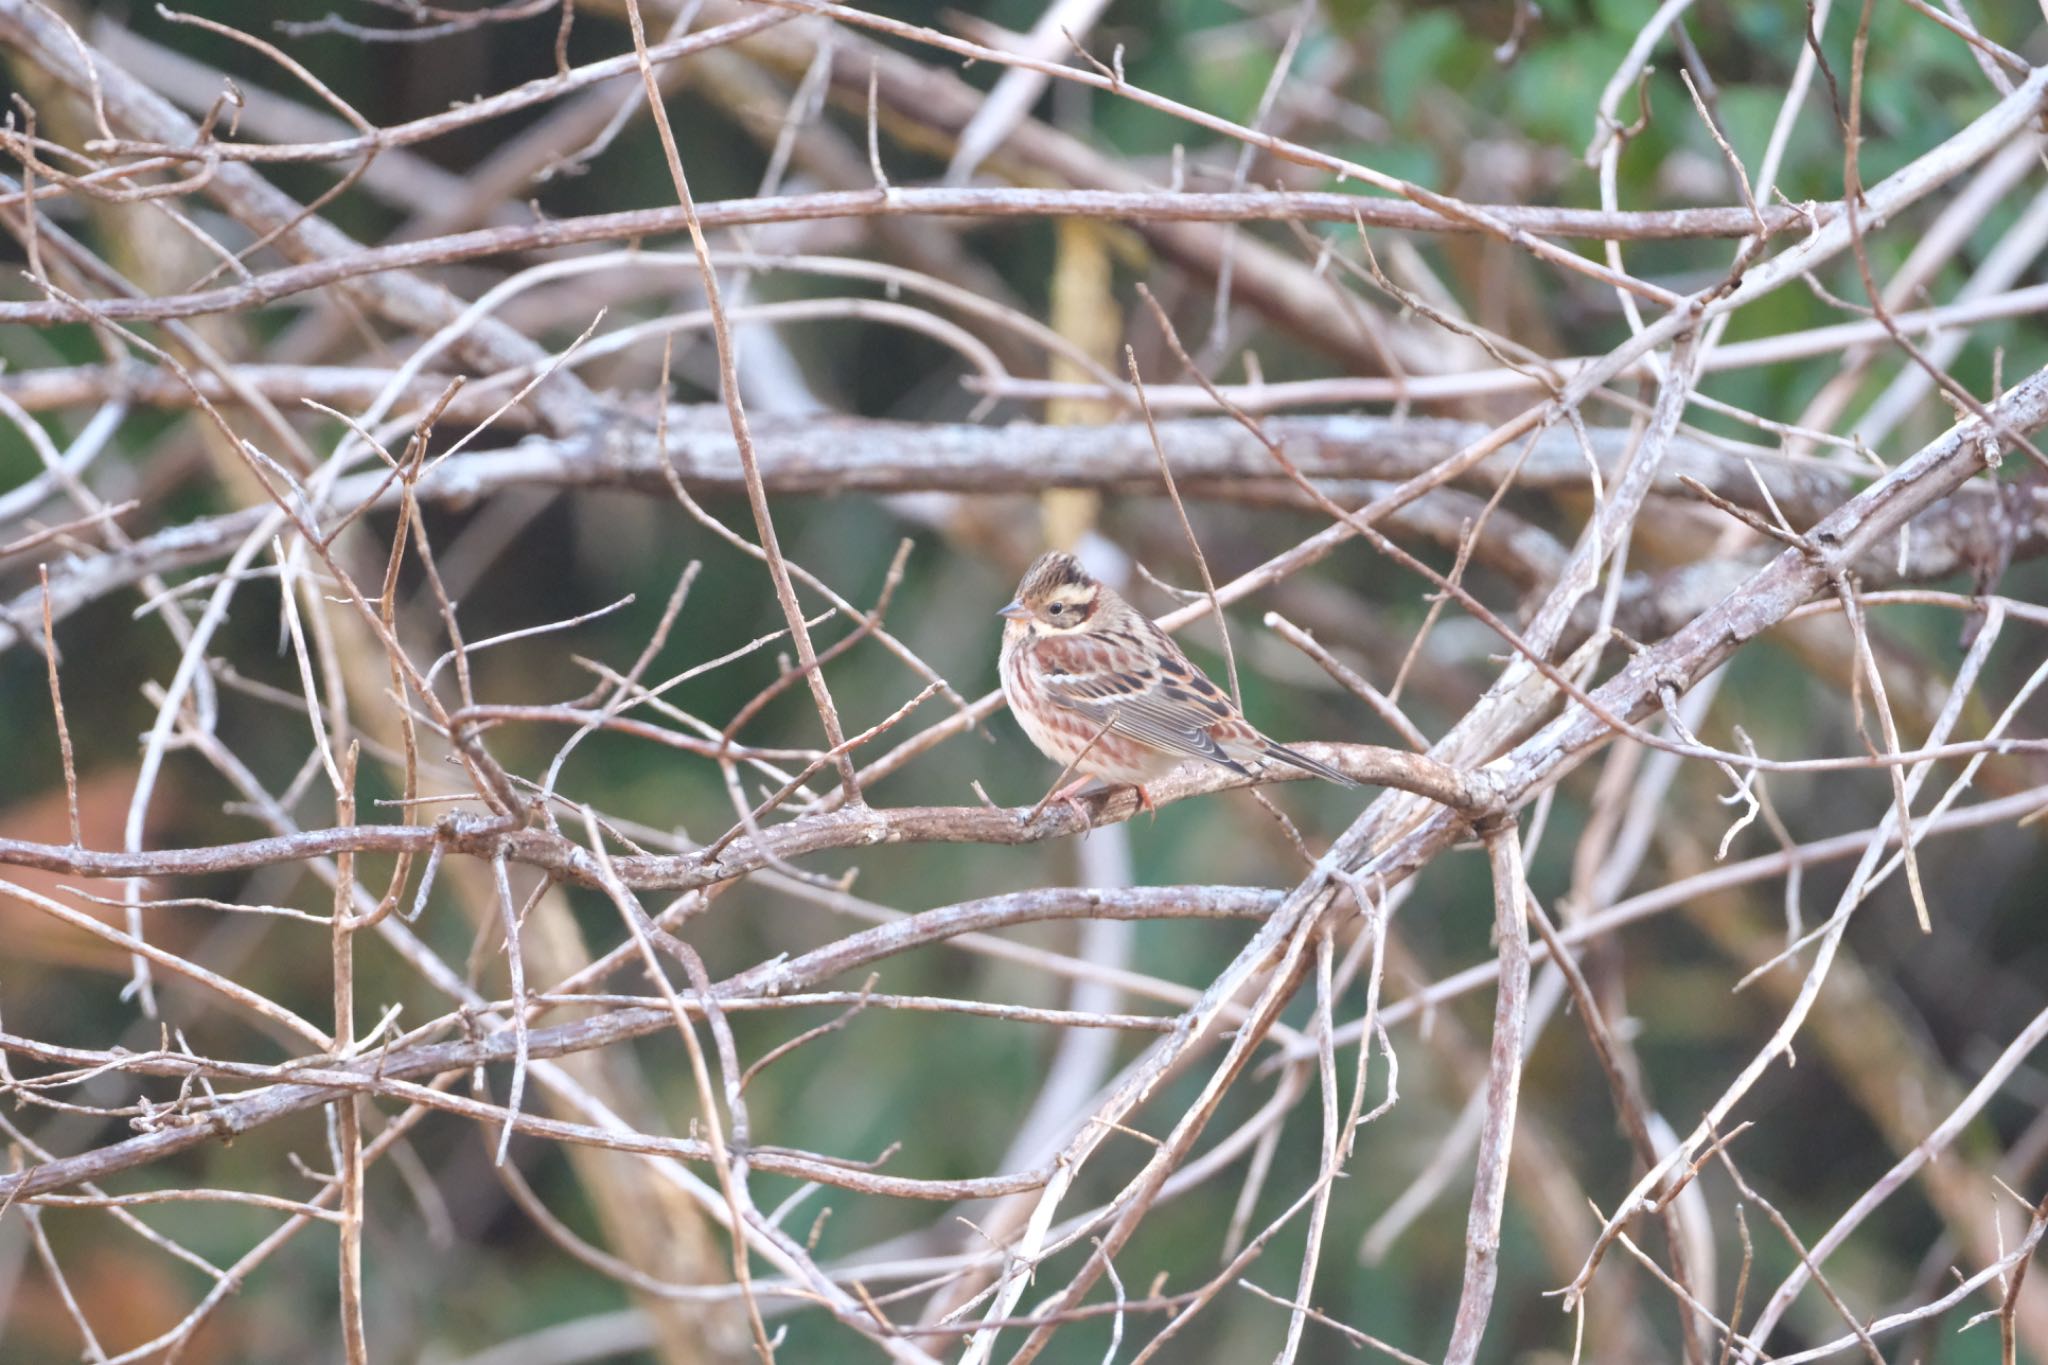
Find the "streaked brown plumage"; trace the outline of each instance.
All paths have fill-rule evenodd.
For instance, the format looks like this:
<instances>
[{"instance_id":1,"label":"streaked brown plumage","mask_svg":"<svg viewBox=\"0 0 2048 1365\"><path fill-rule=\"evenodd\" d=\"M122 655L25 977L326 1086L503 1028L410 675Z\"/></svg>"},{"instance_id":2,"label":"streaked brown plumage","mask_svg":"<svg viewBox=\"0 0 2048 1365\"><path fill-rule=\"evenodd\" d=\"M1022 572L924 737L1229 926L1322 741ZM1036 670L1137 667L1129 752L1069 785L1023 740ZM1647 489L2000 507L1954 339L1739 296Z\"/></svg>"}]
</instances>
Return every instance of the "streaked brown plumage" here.
<instances>
[{"instance_id":1,"label":"streaked brown plumage","mask_svg":"<svg viewBox=\"0 0 2048 1365\"><path fill-rule=\"evenodd\" d=\"M1030 740L1052 760L1109 783L1136 786L1142 804L1151 808L1146 786L1188 759L1202 759L1248 776L1248 765L1276 760L1345 786L1358 785L1343 773L1265 738L1159 626L1085 571L1071 555L1049 551L1024 574L1015 599L998 613L1006 618L999 668L1006 699Z\"/></svg>"}]
</instances>

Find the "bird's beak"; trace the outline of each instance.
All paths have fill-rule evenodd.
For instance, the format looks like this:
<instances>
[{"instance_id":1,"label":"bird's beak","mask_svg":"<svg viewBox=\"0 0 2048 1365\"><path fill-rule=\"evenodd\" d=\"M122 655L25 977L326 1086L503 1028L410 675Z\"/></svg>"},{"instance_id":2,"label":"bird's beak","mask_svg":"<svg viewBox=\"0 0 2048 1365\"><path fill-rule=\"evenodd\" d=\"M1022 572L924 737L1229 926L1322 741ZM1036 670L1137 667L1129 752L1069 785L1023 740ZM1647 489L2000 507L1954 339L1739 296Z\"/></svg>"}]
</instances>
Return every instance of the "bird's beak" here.
<instances>
[{"instance_id":1,"label":"bird's beak","mask_svg":"<svg viewBox=\"0 0 2048 1365\"><path fill-rule=\"evenodd\" d=\"M1017 600L1013 600L996 613L1001 617L1012 620L1022 620L1028 618L1031 614L1030 610Z\"/></svg>"}]
</instances>

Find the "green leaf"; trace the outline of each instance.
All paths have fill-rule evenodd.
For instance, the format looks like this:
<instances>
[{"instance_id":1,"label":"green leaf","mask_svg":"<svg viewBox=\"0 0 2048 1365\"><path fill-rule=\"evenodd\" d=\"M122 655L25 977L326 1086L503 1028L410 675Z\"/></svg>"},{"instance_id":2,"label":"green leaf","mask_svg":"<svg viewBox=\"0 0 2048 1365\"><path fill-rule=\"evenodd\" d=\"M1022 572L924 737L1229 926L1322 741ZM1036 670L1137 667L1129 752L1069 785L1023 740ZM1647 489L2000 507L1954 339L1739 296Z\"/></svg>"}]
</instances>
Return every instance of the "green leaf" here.
<instances>
[{"instance_id":1,"label":"green leaf","mask_svg":"<svg viewBox=\"0 0 2048 1365\"><path fill-rule=\"evenodd\" d=\"M1432 11L1419 15L1401 27L1384 52L1380 65L1382 110L1397 123L1405 122L1411 114L1415 97L1424 86L1435 82L1439 67L1451 56L1462 38L1462 29L1454 15L1441 11Z\"/></svg>"}]
</instances>

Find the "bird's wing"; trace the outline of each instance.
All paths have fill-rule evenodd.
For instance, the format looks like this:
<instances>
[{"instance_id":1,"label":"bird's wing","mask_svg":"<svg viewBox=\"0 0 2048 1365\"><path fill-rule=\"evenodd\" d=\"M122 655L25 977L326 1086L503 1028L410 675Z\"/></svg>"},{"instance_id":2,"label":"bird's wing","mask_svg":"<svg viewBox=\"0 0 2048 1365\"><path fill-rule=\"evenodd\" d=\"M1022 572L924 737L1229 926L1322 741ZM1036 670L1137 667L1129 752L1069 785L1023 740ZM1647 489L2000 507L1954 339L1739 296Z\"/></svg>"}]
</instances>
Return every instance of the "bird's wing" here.
<instances>
[{"instance_id":1,"label":"bird's wing","mask_svg":"<svg viewBox=\"0 0 2048 1365\"><path fill-rule=\"evenodd\" d=\"M1116 734L1132 738L1168 753L1205 760L1242 774L1249 770L1224 751L1210 730L1219 723L1235 719L1235 710L1226 696L1177 651L1142 650L1095 641L1054 639L1039 643L1039 661L1046 693L1053 702Z\"/></svg>"}]
</instances>

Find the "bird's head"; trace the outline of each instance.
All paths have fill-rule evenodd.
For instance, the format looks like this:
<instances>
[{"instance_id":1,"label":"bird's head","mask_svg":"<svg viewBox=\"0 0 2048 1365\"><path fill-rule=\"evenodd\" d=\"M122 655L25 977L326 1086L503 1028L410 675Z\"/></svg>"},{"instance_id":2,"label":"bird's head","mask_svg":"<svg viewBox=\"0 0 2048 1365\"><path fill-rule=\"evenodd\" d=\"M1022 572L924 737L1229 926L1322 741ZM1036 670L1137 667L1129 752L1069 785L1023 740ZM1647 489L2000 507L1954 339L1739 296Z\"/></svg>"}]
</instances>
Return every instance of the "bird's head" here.
<instances>
[{"instance_id":1,"label":"bird's head","mask_svg":"<svg viewBox=\"0 0 2048 1365\"><path fill-rule=\"evenodd\" d=\"M1101 605L1105 589L1072 555L1052 550L1033 563L1020 581L1015 598L997 613L1008 620L1020 622L1038 634L1068 634L1087 628Z\"/></svg>"}]
</instances>

